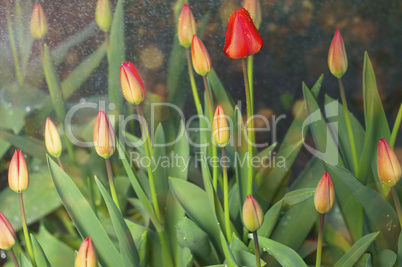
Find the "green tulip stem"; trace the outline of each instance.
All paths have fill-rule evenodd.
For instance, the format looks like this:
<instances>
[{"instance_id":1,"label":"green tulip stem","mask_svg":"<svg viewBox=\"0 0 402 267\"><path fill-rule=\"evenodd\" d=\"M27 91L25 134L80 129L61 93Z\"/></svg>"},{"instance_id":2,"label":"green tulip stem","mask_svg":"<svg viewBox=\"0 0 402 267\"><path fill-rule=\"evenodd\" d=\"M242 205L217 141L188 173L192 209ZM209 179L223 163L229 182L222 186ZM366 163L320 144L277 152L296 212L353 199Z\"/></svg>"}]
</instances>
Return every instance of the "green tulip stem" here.
<instances>
[{"instance_id":1,"label":"green tulip stem","mask_svg":"<svg viewBox=\"0 0 402 267\"><path fill-rule=\"evenodd\" d=\"M139 117L142 136L142 137L144 141L144 146L145 154L149 162L150 160L151 162L151 153L150 148L152 148L148 131L146 124L146 123L141 105L136 105L136 107L137 113ZM150 186L152 200L154 208L156 219L157 219L160 224L161 222L161 218L159 206L156 191L154 176L151 164L147 164L147 169Z\"/></svg>"},{"instance_id":2,"label":"green tulip stem","mask_svg":"<svg viewBox=\"0 0 402 267\"><path fill-rule=\"evenodd\" d=\"M251 110L251 114L254 114L254 110L253 83L253 56L250 56L246 59L248 60L247 65L247 70L249 83L250 99ZM255 143L255 134L253 130L251 137L252 142ZM254 120L250 120L250 122L249 122L252 128L254 128Z\"/></svg>"},{"instance_id":3,"label":"green tulip stem","mask_svg":"<svg viewBox=\"0 0 402 267\"><path fill-rule=\"evenodd\" d=\"M33 267L36 267L36 264L34 256L31 242L28 231L26 219L22 192L20 193L18 193L20 206L21 216L22 225L23 229L24 236L28 253L30 257L31 261Z\"/></svg>"},{"instance_id":4,"label":"green tulip stem","mask_svg":"<svg viewBox=\"0 0 402 267\"><path fill-rule=\"evenodd\" d=\"M201 105L194 77L194 73L193 72L189 48L186 48L186 54L187 60L188 70L193 96L197 111L197 113L200 117L202 114L202 112Z\"/></svg>"},{"instance_id":5,"label":"green tulip stem","mask_svg":"<svg viewBox=\"0 0 402 267\"><path fill-rule=\"evenodd\" d=\"M213 108L213 98L211 97L207 79L206 76L203 76L203 81L206 94L207 98L208 107L209 113L209 118L211 125L213 122L213 115L214 117ZM217 168L213 166L212 170L213 172L213 186L215 190L216 191L217 191L218 175L218 168ZM217 158L218 153L217 152L217 147L210 142L209 143L210 147L212 147L212 154L213 158Z\"/></svg>"},{"instance_id":6,"label":"green tulip stem","mask_svg":"<svg viewBox=\"0 0 402 267\"><path fill-rule=\"evenodd\" d=\"M320 214L320 222L319 229L317 246L316 263L316 267L320 267L321 265L322 247L323 235L323 231L325 216L325 214Z\"/></svg>"},{"instance_id":7,"label":"green tulip stem","mask_svg":"<svg viewBox=\"0 0 402 267\"><path fill-rule=\"evenodd\" d=\"M63 170L64 170L63 164L62 163L60 159L60 157L57 158L57 159L59 167Z\"/></svg>"},{"instance_id":8,"label":"green tulip stem","mask_svg":"<svg viewBox=\"0 0 402 267\"><path fill-rule=\"evenodd\" d=\"M115 204L119 210L120 212L121 210L119 204L119 203L116 191L113 175L112 168L111 164L110 159L105 159L105 161L107 172L110 189L112 197L113 200Z\"/></svg>"},{"instance_id":9,"label":"green tulip stem","mask_svg":"<svg viewBox=\"0 0 402 267\"><path fill-rule=\"evenodd\" d=\"M253 236L255 251L256 261L256 265L257 267L261 267L260 258L259 246L258 239L257 231L255 231L253 232Z\"/></svg>"},{"instance_id":10,"label":"green tulip stem","mask_svg":"<svg viewBox=\"0 0 402 267\"><path fill-rule=\"evenodd\" d=\"M349 114L346 99L343 85L342 80L341 78L338 78L339 85L341 97L344 113L347 129L350 143L352 152L353 163L355 176L357 177L358 173L359 166L356 148L355 141L349 116Z\"/></svg>"},{"instance_id":11,"label":"green tulip stem","mask_svg":"<svg viewBox=\"0 0 402 267\"><path fill-rule=\"evenodd\" d=\"M402 103L401 103L393 128L389 144L391 148L393 148L395 144L396 139L401 122L402 118Z\"/></svg>"},{"instance_id":12,"label":"green tulip stem","mask_svg":"<svg viewBox=\"0 0 402 267\"><path fill-rule=\"evenodd\" d=\"M226 235L228 243L230 244L231 240L230 220L229 205L229 194L228 181L227 168L225 159L226 157L225 149L226 148L222 147L222 156L223 178L224 208L224 217L225 221Z\"/></svg>"},{"instance_id":13,"label":"green tulip stem","mask_svg":"<svg viewBox=\"0 0 402 267\"><path fill-rule=\"evenodd\" d=\"M19 264L13 251L12 248L9 250L9 253L15 266L15 267L19 267Z\"/></svg>"},{"instance_id":14,"label":"green tulip stem","mask_svg":"<svg viewBox=\"0 0 402 267\"><path fill-rule=\"evenodd\" d=\"M7 24L9 36L10 45L12 52L14 63L17 80L19 84L23 84L23 76L21 72L20 60L19 59L14 33L12 25L11 14L11 10L9 6L9 1L6 1L6 12Z\"/></svg>"},{"instance_id":15,"label":"green tulip stem","mask_svg":"<svg viewBox=\"0 0 402 267\"><path fill-rule=\"evenodd\" d=\"M401 227L402 229L402 211L401 206L397 192L395 186L391 187L391 190L394 201L395 206L398 216Z\"/></svg>"},{"instance_id":16,"label":"green tulip stem","mask_svg":"<svg viewBox=\"0 0 402 267\"><path fill-rule=\"evenodd\" d=\"M247 133L248 155L248 178L247 195L251 195L253 190L252 188L253 184L253 170L251 162L252 160L253 155L252 138L251 140L252 133L251 129L253 124L249 121L252 115L251 104L251 100L250 93L248 76L247 71L247 67L246 58L241 58L243 72L245 88L246 95L247 117L247 122L251 125L246 125L247 129Z\"/></svg>"}]
</instances>

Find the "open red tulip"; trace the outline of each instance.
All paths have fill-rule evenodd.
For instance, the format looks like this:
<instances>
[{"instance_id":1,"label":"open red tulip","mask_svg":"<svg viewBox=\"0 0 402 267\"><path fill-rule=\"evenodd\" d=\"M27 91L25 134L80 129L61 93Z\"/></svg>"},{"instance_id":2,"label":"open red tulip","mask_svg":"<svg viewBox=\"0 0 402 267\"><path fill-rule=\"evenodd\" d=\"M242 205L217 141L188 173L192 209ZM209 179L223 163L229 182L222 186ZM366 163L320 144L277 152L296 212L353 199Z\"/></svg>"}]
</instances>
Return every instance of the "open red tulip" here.
<instances>
[{"instance_id":1,"label":"open red tulip","mask_svg":"<svg viewBox=\"0 0 402 267\"><path fill-rule=\"evenodd\" d=\"M230 17L226 34L224 49L224 52L227 57L235 59L239 58L243 58L258 53L261 49L264 43L250 16L248 11L244 8L242 8L233 12Z\"/></svg>"}]
</instances>

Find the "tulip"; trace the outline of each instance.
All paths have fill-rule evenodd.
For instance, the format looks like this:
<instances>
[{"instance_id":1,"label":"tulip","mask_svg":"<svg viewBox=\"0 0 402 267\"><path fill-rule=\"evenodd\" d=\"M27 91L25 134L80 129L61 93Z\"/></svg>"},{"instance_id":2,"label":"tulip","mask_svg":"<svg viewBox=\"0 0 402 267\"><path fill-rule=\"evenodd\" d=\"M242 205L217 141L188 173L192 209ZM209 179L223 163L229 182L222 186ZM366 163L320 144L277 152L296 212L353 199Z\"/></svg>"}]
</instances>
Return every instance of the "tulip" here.
<instances>
[{"instance_id":1,"label":"tulip","mask_svg":"<svg viewBox=\"0 0 402 267\"><path fill-rule=\"evenodd\" d=\"M212 136L215 143L221 147L225 147L227 143L229 140L229 128L228 126L226 117L222 108L220 104L216 108L213 120L212 132Z\"/></svg>"},{"instance_id":2,"label":"tulip","mask_svg":"<svg viewBox=\"0 0 402 267\"><path fill-rule=\"evenodd\" d=\"M348 66L348 63L347 56L343 40L339 30L337 30L334 36L329 49L328 58L328 65L331 72L335 77L340 78L344 75L347 70Z\"/></svg>"},{"instance_id":3,"label":"tulip","mask_svg":"<svg viewBox=\"0 0 402 267\"><path fill-rule=\"evenodd\" d=\"M48 31L48 27L47 20L41 5L40 3L36 3L33 9L30 26L31 35L36 39L40 40L41 39L46 35Z\"/></svg>"},{"instance_id":4,"label":"tulip","mask_svg":"<svg viewBox=\"0 0 402 267\"><path fill-rule=\"evenodd\" d=\"M224 52L227 57L235 59L239 58L243 58L258 53L261 49L264 43L264 42L254 24L248 12L245 8L243 8L233 12L230 17L227 29L224 48Z\"/></svg>"},{"instance_id":5,"label":"tulip","mask_svg":"<svg viewBox=\"0 0 402 267\"><path fill-rule=\"evenodd\" d=\"M14 154L10 162L8 174L8 180L10 188L14 191L18 193L21 193L26 190L29 184L29 177L26 163L23 155L21 151L22 150L16 149Z\"/></svg>"},{"instance_id":6,"label":"tulip","mask_svg":"<svg viewBox=\"0 0 402 267\"><path fill-rule=\"evenodd\" d=\"M210 71L211 67L210 66L210 58L207 50L205 46L201 40L195 35L193 37L191 48L192 62L194 69L199 75L203 76L207 75Z\"/></svg>"},{"instance_id":7,"label":"tulip","mask_svg":"<svg viewBox=\"0 0 402 267\"><path fill-rule=\"evenodd\" d=\"M95 15L96 21L99 27L102 31L107 32L110 30L112 13L111 12L109 0L98 0L96 7L96 10Z\"/></svg>"},{"instance_id":8,"label":"tulip","mask_svg":"<svg viewBox=\"0 0 402 267\"><path fill-rule=\"evenodd\" d=\"M144 84L136 68L131 62L126 62L121 65L120 70L120 76L121 88L124 98L130 103L137 105L141 103L145 98L146 93L145 89Z\"/></svg>"},{"instance_id":9,"label":"tulip","mask_svg":"<svg viewBox=\"0 0 402 267\"><path fill-rule=\"evenodd\" d=\"M379 142L377 152L377 166L378 174L379 178L383 184L392 187L398 182L401 177L401 167L397 157L394 152L385 139L380 139Z\"/></svg>"},{"instance_id":10,"label":"tulip","mask_svg":"<svg viewBox=\"0 0 402 267\"><path fill-rule=\"evenodd\" d=\"M110 158L113 154L115 150L115 136L114 131L105 112L101 109L98 114L95 121L93 131L93 136L94 144L96 151L98 155L106 159Z\"/></svg>"},{"instance_id":11,"label":"tulip","mask_svg":"<svg viewBox=\"0 0 402 267\"><path fill-rule=\"evenodd\" d=\"M56 127L49 117L46 119L45 134L45 143L48 153L52 155L53 157L58 158L60 157L62 150L62 146L59 134Z\"/></svg>"},{"instance_id":12,"label":"tulip","mask_svg":"<svg viewBox=\"0 0 402 267\"><path fill-rule=\"evenodd\" d=\"M1 211L0 213L0 249L5 250L9 250L15 243L15 233L13 228L9 221L7 219Z\"/></svg>"},{"instance_id":13,"label":"tulip","mask_svg":"<svg viewBox=\"0 0 402 267\"><path fill-rule=\"evenodd\" d=\"M90 237L87 237L82 243L77 254L75 262L75 267L96 267L97 265L97 257L95 249Z\"/></svg>"},{"instance_id":14,"label":"tulip","mask_svg":"<svg viewBox=\"0 0 402 267\"><path fill-rule=\"evenodd\" d=\"M249 12L250 16L252 19L257 29L259 29L262 20L261 9L260 1L258 0L245 0L243 5L245 9Z\"/></svg>"},{"instance_id":15,"label":"tulip","mask_svg":"<svg viewBox=\"0 0 402 267\"><path fill-rule=\"evenodd\" d=\"M179 41L182 46L188 49L191 45L193 37L196 33L196 25L194 17L189 5L185 4L183 8L179 17L178 24L178 35Z\"/></svg>"},{"instance_id":16,"label":"tulip","mask_svg":"<svg viewBox=\"0 0 402 267\"><path fill-rule=\"evenodd\" d=\"M264 220L264 214L259 204L252 196L253 195L249 195L246 199L243 206L243 222L245 226L250 232L254 232L258 230L262 225Z\"/></svg>"},{"instance_id":17,"label":"tulip","mask_svg":"<svg viewBox=\"0 0 402 267\"><path fill-rule=\"evenodd\" d=\"M328 212L332 207L334 203L335 199L335 193L333 184L331 179L328 173L325 173L319 182L315 191L314 198L314 204L316 209L319 213L324 214Z\"/></svg>"}]
</instances>

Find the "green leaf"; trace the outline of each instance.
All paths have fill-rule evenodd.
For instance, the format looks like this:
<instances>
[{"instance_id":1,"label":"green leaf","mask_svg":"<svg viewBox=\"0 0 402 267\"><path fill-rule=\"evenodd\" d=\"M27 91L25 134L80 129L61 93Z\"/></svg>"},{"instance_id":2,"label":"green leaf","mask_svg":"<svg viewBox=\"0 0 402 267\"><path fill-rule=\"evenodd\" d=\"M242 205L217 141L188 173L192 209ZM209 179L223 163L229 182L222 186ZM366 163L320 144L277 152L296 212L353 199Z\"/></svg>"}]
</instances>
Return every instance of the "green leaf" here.
<instances>
[{"instance_id":1,"label":"green leaf","mask_svg":"<svg viewBox=\"0 0 402 267\"><path fill-rule=\"evenodd\" d=\"M41 246L35 237L31 234L30 234L33 250L35 260L38 267L47 267L51 266Z\"/></svg>"},{"instance_id":2,"label":"green leaf","mask_svg":"<svg viewBox=\"0 0 402 267\"><path fill-rule=\"evenodd\" d=\"M72 248L55 237L48 232L44 225L40 225L39 232L37 235L38 242L42 243L42 247L46 254L51 266L65 267L69 267L74 265L75 257L75 253Z\"/></svg>"},{"instance_id":3,"label":"green leaf","mask_svg":"<svg viewBox=\"0 0 402 267\"><path fill-rule=\"evenodd\" d=\"M380 231L382 233L377 237L377 242L380 248L385 248L394 249L397 242L397 236L396 232L399 232L398 218L394 210L388 202L379 194L375 191L363 185L347 170L341 167L331 165L326 162L326 165L330 171L331 177L333 178L334 184L340 181L353 193L353 197L360 202L367 216L372 228Z\"/></svg>"},{"instance_id":4,"label":"green leaf","mask_svg":"<svg viewBox=\"0 0 402 267\"><path fill-rule=\"evenodd\" d=\"M173 193L177 200L189 216L201 229L207 233L211 241L219 252L221 247L221 242L219 236L220 229L219 228L217 219L215 215L214 209L211 204L206 192L197 186L191 183L181 179L174 178L170 178L170 186Z\"/></svg>"},{"instance_id":5,"label":"green leaf","mask_svg":"<svg viewBox=\"0 0 402 267\"><path fill-rule=\"evenodd\" d=\"M187 179L188 169L189 151L189 144L187 140L187 135L185 130L185 126L183 121L180 121L179 131L178 132L179 137L178 135L179 140L175 143L174 154L174 155L178 160L174 162L173 166L169 169L169 176L183 179Z\"/></svg>"},{"instance_id":6,"label":"green leaf","mask_svg":"<svg viewBox=\"0 0 402 267\"><path fill-rule=\"evenodd\" d=\"M379 233L380 232L375 232L377 233L372 233L365 236L359 239L351 248L347 253L338 260L334 266L334 267L349 266L353 266L364 253L371 244L376 238Z\"/></svg>"},{"instance_id":7,"label":"green leaf","mask_svg":"<svg viewBox=\"0 0 402 267\"><path fill-rule=\"evenodd\" d=\"M92 239L98 255L100 263L104 266L123 266L123 263L119 254L119 253L106 233L102 225L94 213L90 205L77 187L71 179L53 160L48 157L48 162L49 170L58 193L65 207L77 228L82 238L89 237Z\"/></svg>"},{"instance_id":8,"label":"green leaf","mask_svg":"<svg viewBox=\"0 0 402 267\"><path fill-rule=\"evenodd\" d=\"M295 251L288 247L282 244L266 238L261 236L258 236L259 243L261 247L271 255L284 267L304 266L307 267L306 263L303 260Z\"/></svg>"},{"instance_id":9,"label":"green leaf","mask_svg":"<svg viewBox=\"0 0 402 267\"><path fill-rule=\"evenodd\" d=\"M290 192L285 195L283 199L283 205L286 207L291 207L300 203L308 199L313 196L315 192L315 188L304 188L302 189L298 189Z\"/></svg>"},{"instance_id":10,"label":"green leaf","mask_svg":"<svg viewBox=\"0 0 402 267\"><path fill-rule=\"evenodd\" d=\"M30 171L30 184L27 190L23 194L24 204L27 222L29 225L37 221L57 209L62 204L53 183L51 177L44 166L38 172ZM8 187L1 191L0 196L0 209L9 220L15 230L18 231L22 229L21 216L19 206L18 194L17 194Z\"/></svg>"},{"instance_id":11,"label":"green leaf","mask_svg":"<svg viewBox=\"0 0 402 267\"><path fill-rule=\"evenodd\" d=\"M398 244L398 266L401 267L402 267L402 230L400 234L399 233Z\"/></svg>"},{"instance_id":12,"label":"green leaf","mask_svg":"<svg viewBox=\"0 0 402 267\"><path fill-rule=\"evenodd\" d=\"M116 104L116 114L120 114L122 109L123 101L123 96L120 89L120 66L125 60L125 48L124 31L125 27L124 20L124 0L118 0L113 17L110 33L110 47L108 53L108 86L109 102Z\"/></svg>"},{"instance_id":13,"label":"green leaf","mask_svg":"<svg viewBox=\"0 0 402 267\"><path fill-rule=\"evenodd\" d=\"M32 267L32 265L30 261L24 254L24 253L21 252L20 255L20 266L23 267Z\"/></svg>"},{"instance_id":14,"label":"green leaf","mask_svg":"<svg viewBox=\"0 0 402 267\"><path fill-rule=\"evenodd\" d=\"M169 189L168 180L168 168L170 164L176 164L171 162L170 163L170 158L166 154L165 143L166 145L164 131L162 125L163 124L159 124L156 129L154 141L154 151L153 160L151 163L152 168L155 179L155 188L160 209L160 210L165 211L166 207L167 197Z\"/></svg>"},{"instance_id":15,"label":"green leaf","mask_svg":"<svg viewBox=\"0 0 402 267\"><path fill-rule=\"evenodd\" d=\"M2 140L6 141L14 147L22 149L23 152L28 154L39 159L44 160L47 152L46 150L45 143L42 141L31 136L15 135L17 134L1 129L0 130L0 140Z\"/></svg>"},{"instance_id":16,"label":"green leaf","mask_svg":"<svg viewBox=\"0 0 402 267\"><path fill-rule=\"evenodd\" d=\"M226 257L227 265L230 267L234 267L239 266L235 259L233 254L227 242L225 237L222 232L221 230L220 233L220 237L221 243L225 257Z\"/></svg>"},{"instance_id":17,"label":"green leaf","mask_svg":"<svg viewBox=\"0 0 402 267\"><path fill-rule=\"evenodd\" d=\"M53 63L48 46L45 43L44 47L43 64L46 80L53 105L57 115L58 119L60 122L64 121L66 113L65 108L64 101L61 89L59 78L54 66Z\"/></svg>"},{"instance_id":18,"label":"green leaf","mask_svg":"<svg viewBox=\"0 0 402 267\"><path fill-rule=\"evenodd\" d=\"M387 249L382 249L384 250L379 251L374 259L374 266L389 267L393 267L397 261L397 256L395 252L391 250Z\"/></svg>"},{"instance_id":19,"label":"green leaf","mask_svg":"<svg viewBox=\"0 0 402 267\"><path fill-rule=\"evenodd\" d=\"M369 253L365 253L359 260L356 264L355 266L358 267L372 267L371 256L371 254Z\"/></svg>"},{"instance_id":20,"label":"green leaf","mask_svg":"<svg viewBox=\"0 0 402 267\"><path fill-rule=\"evenodd\" d=\"M117 237L119 241L119 245L122 256L124 262L127 267L134 266L139 266L139 257L138 252L130 232L125 222L123 217L109 194L106 189L95 175L95 180L107 206Z\"/></svg>"}]
</instances>

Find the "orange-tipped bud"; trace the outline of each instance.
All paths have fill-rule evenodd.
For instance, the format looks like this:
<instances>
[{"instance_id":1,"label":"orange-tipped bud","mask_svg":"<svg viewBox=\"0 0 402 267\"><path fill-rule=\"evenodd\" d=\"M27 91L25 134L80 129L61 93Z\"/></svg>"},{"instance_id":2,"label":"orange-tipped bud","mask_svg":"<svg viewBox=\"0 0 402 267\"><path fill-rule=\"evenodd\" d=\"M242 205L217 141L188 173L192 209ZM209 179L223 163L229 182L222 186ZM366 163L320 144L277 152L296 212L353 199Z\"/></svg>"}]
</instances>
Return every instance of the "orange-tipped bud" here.
<instances>
[{"instance_id":1,"label":"orange-tipped bud","mask_svg":"<svg viewBox=\"0 0 402 267\"><path fill-rule=\"evenodd\" d=\"M258 230L262 225L264 220L264 214L259 204L252 196L253 195L249 195L246 199L243 206L243 221L244 225L250 232L254 232Z\"/></svg>"},{"instance_id":2,"label":"orange-tipped bud","mask_svg":"<svg viewBox=\"0 0 402 267\"><path fill-rule=\"evenodd\" d=\"M48 27L47 20L41 5L40 3L36 3L33 9L30 26L31 35L36 39L41 39L46 35L48 31Z\"/></svg>"},{"instance_id":3,"label":"orange-tipped bud","mask_svg":"<svg viewBox=\"0 0 402 267\"><path fill-rule=\"evenodd\" d=\"M258 53L261 49L264 43L264 42L253 22L248 11L244 8L234 11L231 15L229 19L226 35L224 48L224 52L227 57L234 59L243 58Z\"/></svg>"},{"instance_id":4,"label":"orange-tipped bud","mask_svg":"<svg viewBox=\"0 0 402 267\"><path fill-rule=\"evenodd\" d=\"M401 177L401 167L397 157L394 152L385 139L380 139L379 142L377 152L377 166L378 174L379 178L383 184L392 187L398 182Z\"/></svg>"},{"instance_id":5,"label":"orange-tipped bud","mask_svg":"<svg viewBox=\"0 0 402 267\"><path fill-rule=\"evenodd\" d=\"M120 70L120 77L121 87L122 93L125 99L130 103L137 105L141 103L145 99L146 93L144 84L137 69L131 62L126 62L121 65Z\"/></svg>"},{"instance_id":6,"label":"orange-tipped bud","mask_svg":"<svg viewBox=\"0 0 402 267\"><path fill-rule=\"evenodd\" d=\"M111 12L109 0L98 0L96 8L95 16L97 24L102 31L107 32L110 30L112 14Z\"/></svg>"},{"instance_id":7,"label":"orange-tipped bud","mask_svg":"<svg viewBox=\"0 0 402 267\"><path fill-rule=\"evenodd\" d=\"M257 29L260 27L262 19L261 9L261 5L259 0L245 0L243 5L245 9L249 12L250 16L252 19Z\"/></svg>"},{"instance_id":8,"label":"orange-tipped bud","mask_svg":"<svg viewBox=\"0 0 402 267\"><path fill-rule=\"evenodd\" d=\"M335 77L340 78L344 75L347 70L348 66L348 63L347 56L342 36L341 35L339 30L337 30L334 36L329 49L328 58L328 65L331 72Z\"/></svg>"},{"instance_id":9,"label":"orange-tipped bud","mask_svg":"<svg viewBox=\"0 0 402 267\"><path fill-rule=\"evenodd\" d=\"M205 46L201 40L195 35L194 34L191 47L192 61L192 62L194 69L199 75L204 76L209 73L211 68L210 65L210 58L207 50Z\"/></svg>"},{"instance_id":10,"label":"orange-tipped bud","mask_svg":"<svg viewBox=\"0 0 402 267\"><path fill-rule=\"evenodd\" d=\"M224 147L228 143L230 134L228 125L226 117L222 108L220 104L216 108L213 120L212 131L212 136L215 143L221 147Z\"/></svg>"},{"instance_id":11,"label":"orange-tipped bud","mask_svg":"<svg viewBox=\"0 0 402 267\"><path fill-rule=\"evenodd\" d=\"M11 249L15 243L15 233L13 228L9 221L7 219L1 211L0 213L0 249L7 250Z\"/></svg>"},{"instance_id":12,"label":"orange-tipped bud","mask_svg":"<svg viewBox=\"0 0 402 267\"><path fill-rule=\"evenodd\" d=\"M97 265L97 256L95 248L92 242L90 237L87 237L82 243L77 254L75 262L75 267L96 267Z\"/></svg>"},{"instance_id":13,"label":"orange-tipped bud","mask_svg":"<svg viewBox=\"0 0 402 267\"><path fill-rule=\"evenodd\" d=\"M45 134L45 143L48 153L52 155L53 157L58 158L60 157L62 150L62 146L59 134L56 127L53 123L49 117L46 119Z\"/></svg>"},{"instance_id":14,"label":"orange-tipped bud","mask_svg":"<svg viewBox=\"0 0 402 267\"><path fill-rule=\"evenodd\" d=\"M324 214L328 212L332 207L334 203L335 199L335 193L333 184L331 179L328 173L325 173L319 182L315 191L314 198L314 204L316 209L319 213Z\"/></svg>"},{"instance_id":15,"label":"orange-tipped bud","mask_svg":"<svg viewBox=\"0 0 402 267\"><path fill-rule=\"evenodd\" d=\"M10 162L8 174L8 180L10 188L14 191L18 193L20 193L26 190L29 184L29 177L26 163L23 155L21 151L22 150L16 149L14 154Z\"/></svg>"},{"instance_id":16,"label":"orange-tipped bud","mask_svg":"<svg viewBox=\"0 0 402 267\"><path fill-rule=\"evenodd\" d=\"M196 33L196 25L194 17L189 5L184 5L178 20L178 35L179 41L182 46L188 49L191 45L193 37Z\"/></svg>"},{"instance_id":17,"label":"orange-tipped bud","mask_svg":"<svg viewBox=\"0 0 402 267\"><path fill-rule=\"evenodd\" d=\"M110 122L105 112L101 109L98 114L95 121L93 131L93 136L94 144L96 151L98 155L106 159L111 157L115 150L115 136L114 131Z\"/></svg>"}]
</instances>

